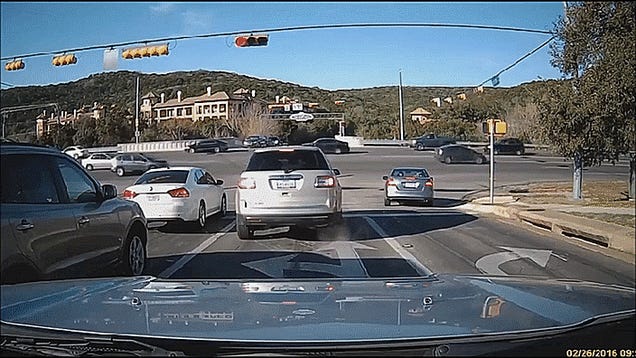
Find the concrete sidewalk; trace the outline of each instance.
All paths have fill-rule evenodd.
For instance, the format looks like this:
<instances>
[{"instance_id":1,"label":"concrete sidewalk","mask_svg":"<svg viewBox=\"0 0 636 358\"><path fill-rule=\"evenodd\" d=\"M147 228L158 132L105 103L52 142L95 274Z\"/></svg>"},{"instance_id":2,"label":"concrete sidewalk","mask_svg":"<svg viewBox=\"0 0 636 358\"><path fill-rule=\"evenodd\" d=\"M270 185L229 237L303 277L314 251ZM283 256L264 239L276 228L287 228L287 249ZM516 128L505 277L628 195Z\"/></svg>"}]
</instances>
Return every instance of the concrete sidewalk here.
<instances>
[{"instance_id":1,"label":"concrete sidewalk","mask_svg":"<svg viewBox=\"0 0 636 358\"><path fill-rule=\"evenodd\" d=\"M520 202L511 196L495 196L492 205L489 197L478 198L458 207L463 210L491 214L528 223L564 236L584 240L605 247L631 254L635 254L635 228L569 214L568 212L606 213L606 214L629 215L635 215L635 208L600 207L554 204L528 204Z\"/></svg>"}]
</instances>

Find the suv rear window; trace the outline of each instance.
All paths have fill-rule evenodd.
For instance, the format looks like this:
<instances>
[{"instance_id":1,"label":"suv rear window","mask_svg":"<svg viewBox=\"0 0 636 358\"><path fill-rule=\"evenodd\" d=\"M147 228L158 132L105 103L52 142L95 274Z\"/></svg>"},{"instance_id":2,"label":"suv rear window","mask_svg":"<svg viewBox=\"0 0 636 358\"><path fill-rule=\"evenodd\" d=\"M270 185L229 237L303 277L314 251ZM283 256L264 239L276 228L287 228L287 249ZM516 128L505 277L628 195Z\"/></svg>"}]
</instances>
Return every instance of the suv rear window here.
<instances>
[{"instance_id":1,"label":"suv rear window","mask_svg":"<svg viewBox=\"0 0 636 358\"><path fill-rule=\"evenodd\" d=\"M327 161L319 151L298 150L292 151L271 151L254 153L250 159L246 171L252 171L288 170L328 170L329 168Z\"/></svg>"}]
</instances>

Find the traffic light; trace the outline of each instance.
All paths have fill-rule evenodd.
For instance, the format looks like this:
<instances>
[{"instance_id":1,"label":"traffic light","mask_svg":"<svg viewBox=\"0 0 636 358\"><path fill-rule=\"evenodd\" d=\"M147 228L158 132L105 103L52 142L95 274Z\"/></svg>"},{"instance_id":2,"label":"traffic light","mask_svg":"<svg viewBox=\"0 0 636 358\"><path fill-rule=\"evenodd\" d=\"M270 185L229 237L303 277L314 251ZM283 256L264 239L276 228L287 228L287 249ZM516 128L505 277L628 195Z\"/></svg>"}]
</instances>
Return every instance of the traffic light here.
<instances>
[{"instance_id":1,"label":"traffic light","mask_svg":"<svg viewBox=\"0 0 636 358\"><path fill-rule=\"evenodd\" d=\"M165 55L169 54L168 44L162 44L164 45L151 46L147 46L132 48L125 49L122 53L122 57L125 59L139 58L146 57Z\"/></svg>"},{"instance_id":2,"label":"traffic light","mask_svg":"<svg viewBox=\"0 0 636 358\"><path fill-rule=\"evenodd\" d=\"M21 60L17 60L15 61L11 61L6 63L5 66L5 70L7 71L11 71L24 69L25 65L23 61Z\"/></svg>"},{"instance_id":3,"label":"traffic light","mask_svg":"<svg viewBox=\"0 0 636 358\"><path fill-rule=\"evenodd\" d=\"M53 57L52 62L53 65L56 66L68 65L77 63L77 59L75 55L74 54L70 54L68 55L62 55Z\"/></svg>"},{"instance_id":4,"label":"traffic light","mask_svg":"<svg viewBox=\"0 0 636 358\"><path fill-rule=\"evenodd\" d=\"M268 44L268 35L264 34L258 34L256 35L243 35L235 37L235 45L238 47L265 46Z\"/></svg>"}]
</instances>

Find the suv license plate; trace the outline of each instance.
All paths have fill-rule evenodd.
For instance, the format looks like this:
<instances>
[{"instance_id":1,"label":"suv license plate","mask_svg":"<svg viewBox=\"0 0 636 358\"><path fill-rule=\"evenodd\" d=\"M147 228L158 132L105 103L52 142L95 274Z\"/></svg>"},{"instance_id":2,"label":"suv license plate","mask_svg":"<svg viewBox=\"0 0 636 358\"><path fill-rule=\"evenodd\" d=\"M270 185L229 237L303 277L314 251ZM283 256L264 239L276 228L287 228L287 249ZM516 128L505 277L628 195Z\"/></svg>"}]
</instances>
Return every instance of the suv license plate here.
<instances>
[{"instance_id":1,"label":"suv license plate","mask_svg":"<svg viewBox=\"0 0 636 358\"><path fill-rule=\"evenodd\" d=\"M296 183L295 180L279 180L277 181L276 182L276 188L279 189L287 189L294 188L296 187Z\"/></svg>"}]
</instances>

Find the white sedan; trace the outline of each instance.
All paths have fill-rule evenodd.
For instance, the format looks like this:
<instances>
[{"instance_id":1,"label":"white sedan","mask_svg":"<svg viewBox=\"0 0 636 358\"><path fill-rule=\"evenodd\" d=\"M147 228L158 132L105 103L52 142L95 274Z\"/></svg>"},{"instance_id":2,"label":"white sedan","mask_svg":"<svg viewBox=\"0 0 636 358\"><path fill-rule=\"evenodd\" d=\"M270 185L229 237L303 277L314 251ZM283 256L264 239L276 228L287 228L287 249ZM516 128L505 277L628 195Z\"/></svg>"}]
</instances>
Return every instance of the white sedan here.
<instances>
[{"instance_id":1,"label":"white sedan","mask_svg":"<svg viewBox=\"0 0 636 358\"><path fill-rule=\"evenodd\" d=\"M223 180L214 178L207 170L197 167L172 167L164 168L150 169L138 178L134 184L124 190L123 197L138 203L143 211L148 222L157 221L173 221L177 220L196 223L200 228L205 228L208 217L217 213L225 217L227 210L227 198L223 185Z\"/></svg>"},{"instance_id":2,"label":"white sedan","mask_svg":"<svg viewBox=\"0 0 636 358\"><path fill-rule=\"evenodd\" d=\"M77 160L84 158L90 155L89 151L86 149L80 146L70 146L63 149L62 152L72 157Z\"/></svg>"}]
</instances>

